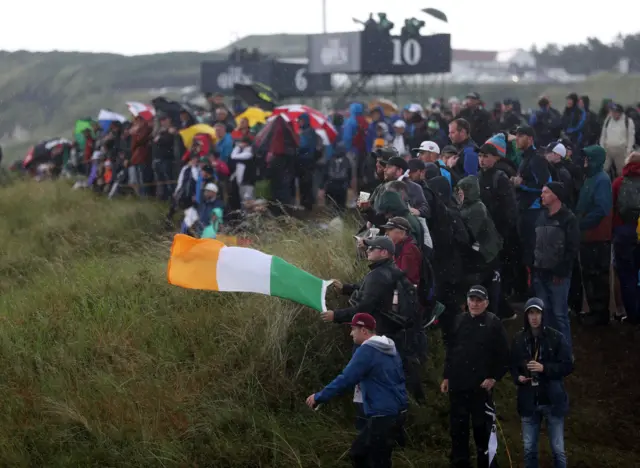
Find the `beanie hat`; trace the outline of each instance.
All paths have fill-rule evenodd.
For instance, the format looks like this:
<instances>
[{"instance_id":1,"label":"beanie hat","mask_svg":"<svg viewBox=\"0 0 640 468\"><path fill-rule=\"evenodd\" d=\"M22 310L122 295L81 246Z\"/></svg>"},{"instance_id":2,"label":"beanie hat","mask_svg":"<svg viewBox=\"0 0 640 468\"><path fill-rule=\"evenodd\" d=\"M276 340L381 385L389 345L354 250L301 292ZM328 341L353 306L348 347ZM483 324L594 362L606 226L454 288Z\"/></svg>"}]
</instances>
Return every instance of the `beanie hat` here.
<instances>
[{"instance_id":1,"label":"beanie hat","mask_svg":"<svg viewBox=\"0 0 640 468\"><path fill-rule=\"evenodd\" d=\"M485 145L489 145L495 147L500 157L506 157L506 143L504 135L499 133L490 138L490 139L486 141Z\"/></svg>"},{"instance_id":2,"label":"beanie hat","mask_svg":"<svg viewBox=\"0 0 640 468\"><path fill-rule=\"evenodd\" d=\"M565 188L563 183L555 181L553 181L548 183L547 182L546 187L550 190L557 196L559 200L564 202L565 192Z\"/></svg>"}]
</instances>

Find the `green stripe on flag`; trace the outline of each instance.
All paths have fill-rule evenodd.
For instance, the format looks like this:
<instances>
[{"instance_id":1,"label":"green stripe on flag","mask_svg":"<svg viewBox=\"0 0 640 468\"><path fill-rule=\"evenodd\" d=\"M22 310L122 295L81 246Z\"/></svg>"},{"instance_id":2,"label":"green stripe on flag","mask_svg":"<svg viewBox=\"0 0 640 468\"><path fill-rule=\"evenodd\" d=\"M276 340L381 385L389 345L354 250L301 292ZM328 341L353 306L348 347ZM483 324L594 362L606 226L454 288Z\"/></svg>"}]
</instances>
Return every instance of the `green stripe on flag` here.
<instances>
[{"instance_id":1,"label":"green stripe on flag","mask_svg":"<svg viewBox=\"0 0 640 468\"><path fill-rule=\"evenodd\" d=\"M270 295L290 300L307 306L321 312L326 311L325 295L327 287L331 284L331 281L325 281L313 275L294 266L278 257L274 256L272 258L270 276Z\"/></svg>"}]
</instances>

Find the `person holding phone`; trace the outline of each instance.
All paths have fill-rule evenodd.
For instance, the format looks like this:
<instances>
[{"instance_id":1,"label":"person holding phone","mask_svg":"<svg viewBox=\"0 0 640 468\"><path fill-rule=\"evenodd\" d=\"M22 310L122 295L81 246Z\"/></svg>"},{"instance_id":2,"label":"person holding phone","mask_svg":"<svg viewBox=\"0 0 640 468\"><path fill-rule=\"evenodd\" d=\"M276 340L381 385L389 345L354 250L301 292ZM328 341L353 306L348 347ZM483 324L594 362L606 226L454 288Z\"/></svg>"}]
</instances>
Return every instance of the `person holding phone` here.
<instances>
[{"instance_id":1,"label":"person holding phone","mask_svg":"<svg viewBox=\"0 0 640 468\"><path fill-rule=\"evenodd\" d=\"M573 371L572 355L566 339L559 331L543 325L544 302L539 298L533 297L526 302L524 316L524 328L514 338L511 350L511 373L518 390L517 399L518 412L521 418L524 447L524 456L525 468L538 468L538 442L542 420L545 420L553 456L553 468L566 468L567 462L564 447L564 419L568 411L568 397L562 380Z\"/></svg>"}]
</instances>

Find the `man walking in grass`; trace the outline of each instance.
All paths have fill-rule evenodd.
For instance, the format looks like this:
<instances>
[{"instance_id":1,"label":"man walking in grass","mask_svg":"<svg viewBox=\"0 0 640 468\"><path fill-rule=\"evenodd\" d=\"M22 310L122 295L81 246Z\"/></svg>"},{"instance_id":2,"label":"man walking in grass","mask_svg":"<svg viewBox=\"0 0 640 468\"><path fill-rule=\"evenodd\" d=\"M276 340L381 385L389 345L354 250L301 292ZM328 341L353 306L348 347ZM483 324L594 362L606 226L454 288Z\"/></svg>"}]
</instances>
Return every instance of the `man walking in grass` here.
<instances>
[{"instance_id":1,"label":"man walking in grass","mask_svg":"<svg viewBox=\"0 0 640 468\"><path fill-rule=\"evenodd\" d=\"M361 428L351 447L350 456L354 468L390 468L392 464L392 453L396 443L404 444L404 420L408 403L402 361L393 341L385 336L376 335L376 322L372 315L365 313L354 314L351 324L351 335L355 344L359 346L354 353L351 360L340 375L322 390L308 397L305 404L314 409L318 404L327 402L336 396L358 385L362 394L363 407L367 421Z\"/></svg>"}]
</instances>

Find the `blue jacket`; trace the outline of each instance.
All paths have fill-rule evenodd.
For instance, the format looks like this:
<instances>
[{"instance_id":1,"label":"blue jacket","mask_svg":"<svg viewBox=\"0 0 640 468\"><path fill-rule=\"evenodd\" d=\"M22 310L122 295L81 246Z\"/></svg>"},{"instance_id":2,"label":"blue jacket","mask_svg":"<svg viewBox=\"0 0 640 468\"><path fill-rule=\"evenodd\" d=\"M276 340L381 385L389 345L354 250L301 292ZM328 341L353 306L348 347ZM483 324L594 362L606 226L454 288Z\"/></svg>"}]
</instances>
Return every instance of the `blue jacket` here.
<instances>
[{"instance_id":1,"label":"blue jacket","mask_svg":"<svg viewBox=\"0 0 640 468\"><path fill-rule=\"evenodd\" d=\"M318 136L314 129L310 126L310 118L308 114L304 113L299 116L300 126L300 137L298 151L299 158L306 161L314 161L316 152Z\"/></svg>"},{"instance_id":2,"label":"blue jacket","mask_svg":"<svg viewBox=\"0 0 640 468\"><path fill-rule=\"evenodd\" d=\"M228 132L225 136L216 143L216 152L220 153L220 158L223 162L228 163L231 154L233 150L233 140L230 134Z\"/></svg>"},{"instance_id":3,"label":"blue jacket","mask_svg":"<svg viewBox=\"0 0 640 468\"><path fill-rule=\"evenodd\" d=\"M517 404L518 412L521 417L528 417L533 415L538 404L546 404L551 406L551 413L557 417L564 417L568 411L569 399L564 387L563 378L571 374L573 370L572 355L564 335L554 329L543 326L538 338L539 348L537 359L535 359L535 341L525 314L525 328L515 335L511 349L511 364L510 369L513 380L517 387ZM532 386L530 382L523 384L517 381L520 375L529 376L525 363L536 360L542 364L544 368L543 372L538 376L538 386Z\"/></svg>"},{"instance_id":4,"label":"blue jacket","mask_svg":"<svg viewBox=\"0 0 640 468\"><path fill-rule=\"evenodd\" d=\"M522 161L518 169L518 173L523 179L522 184L516 187L516 194L518 205L518 209L522 212L529 209L538 209L542 208L540 199L543 186L552 180L547 161L541 156L537 152L533 146L523 151L522 156Z\"/></svg>"},{"instance_id":5,"label":"blue jacket","mask_svg":"<svg viewBox=\"0 0 640 468\"><path fill-rule=\"evenodd\" d=\"M479 167L478 150L477 145L470 139L469 139L457 148L460 150L459 156L460 155L459 161L456 166L461 169L465 177L471 175L477 176Z\"/></svg>"},{"instance_id":6,"label":"blue jacket","mask_svg":"<svg viewBox=\"0 0 640 468\"><path fill-rule=\"evenodd\" d=\"M357 134L359 127L358 123L357 118L363 114L364 110L363 105L359 103L352 103L350 106L350 114L349 118L345 121L342 130L342 141L344 145L345 150L349 152L353 150L353 140Z\"/></svg>"},{"instance_id":7,"label":"blue jacket","mask_svg":"<svg viewBox=\"0 0 640 468\"><path fill-rule=\"evenodd\" d=\"M321 391L315 394L316 403L324 403L359 384L362 393L364 414L368 417L396 415L407 408L408 404L403 368L401 359L392 340L384 336L373 336L356 349L350 361L341 374Z\"/></svg>"},{"instance_id":8,"label":"blue jacket","mask_svg":"<svg viewBox=\"0 0 640 468\"><path fill-rule=\"evenodd\" d=\"M582 142L584 129L587 115L584 109L574 106L574 107L565 109L565 112L562 119L563 121L563 128L567 136L574 144L579 146Z\"/></svg>"},{"instance_id":9,"label":"blue jacket","mask_svg":"<svg viewBox=\"0 0 640 468\"><path fill-rule=\"evenodd\" d=\"M613 205L612 192L612 185L608 174L604 172L603 168L606 157L606 152L600 145L592 145L584 149L584 154L589 166L585 169L586 177L585 181L580 191L575 213L578 218L581 231L586 231L594 228L598 226L602 220L611 214Z\"/></svg>"},{"instance_id":10,"label":"blue jacket","mask_svg":"<svg viewBox=\"0 0 640 468\"><path fill-rule=\"evenodd\" d=\"M446 178L449 183L449 184L453 190L453 183L450 170L442 160L436 160L435 164L439 167L440 173L440 175Z\"/></svg>"}]
</instances>

